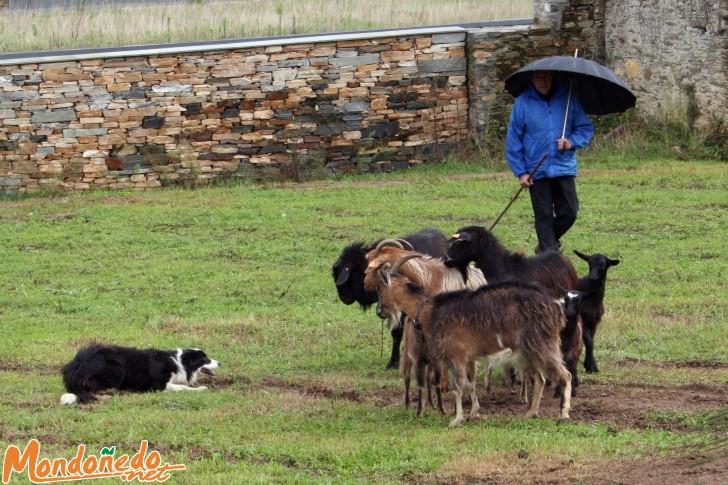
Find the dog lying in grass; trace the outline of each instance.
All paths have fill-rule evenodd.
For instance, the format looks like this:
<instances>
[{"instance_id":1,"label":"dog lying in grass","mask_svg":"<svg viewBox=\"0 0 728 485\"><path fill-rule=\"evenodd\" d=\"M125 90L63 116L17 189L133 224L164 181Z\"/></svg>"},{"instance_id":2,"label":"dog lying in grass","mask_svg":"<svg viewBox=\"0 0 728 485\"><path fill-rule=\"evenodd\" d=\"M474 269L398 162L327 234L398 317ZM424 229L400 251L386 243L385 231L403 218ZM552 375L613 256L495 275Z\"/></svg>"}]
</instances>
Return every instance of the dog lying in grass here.
<instances>
[{"instance_id":1,"label":"dog lying in grass","mask_svg":"<svg viewBox=\"0 0 728 485\"><path fill-rule=\"evenodd\" d=\"M221 365L218 361L209 359L201 349L177 349L169 351L150 349L142 349L102 344L96 344L81 349L73 359L63 367L62 371L64 383L68 393L62 395L60 400L62 405L81 404L109 397L97 394L104 390L114 388L121 390L134 392L169 391L200 391L207 388L203 386L193 387L200 375L214 376L214 372Z\"/></svg>"}]
</instances>

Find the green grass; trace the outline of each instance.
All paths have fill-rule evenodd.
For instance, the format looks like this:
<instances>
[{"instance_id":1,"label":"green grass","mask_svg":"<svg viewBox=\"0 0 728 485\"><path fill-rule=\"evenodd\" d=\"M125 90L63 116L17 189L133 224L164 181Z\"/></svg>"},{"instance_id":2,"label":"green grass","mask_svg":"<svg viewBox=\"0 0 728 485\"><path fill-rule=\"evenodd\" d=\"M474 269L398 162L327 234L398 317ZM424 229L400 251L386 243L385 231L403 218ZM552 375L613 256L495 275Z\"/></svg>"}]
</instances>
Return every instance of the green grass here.
<instances>
[{"instance_id":1,"label":"green grass","mask_svg":"<svg viewBox=\"0 0 728 485\"><path fill-rule=\"evenodd\" d=\"M226 2L199 2L188 5L96 8L88 7L64 10L15 11L0 15L0 52L19 52L88 47L97 47L279 36L284 35L411 27L533 17L533 2L529 0L517 0L506 2L498 0L370 0L366 2L351 0L322 0L268 1L241 0Z\"/></svg>"},{"instance_id":2,"label":"green grass","mask_svg":"<svg viewBox=\"0 0 728 485\"><path fill-rule=\"evenodd\" d=\"M579 422L578 397L573 400L575 423L558 427L553 416L533 421L493 416L447 431L448 418L429 412L423 420L399 405L401 379L396 372L383 370L390 341L374 314L340 304L329 272L343 245L435 226L447 234L466 224L490 224L518 187L509 174L484 172L482 165L446 163L395 174L352 177L306 185L227 185L192 190L168 189L151 192L96 192L49 197L30 196L0 200L0 356L0 449L38 437L44 457L71 456L81 442L93 450L112 445L133 452L145 438L171 463L185 463L189 470L173 474L175 483L316 482L384 482L473 479L498 472L517 482L522 471L511 465L520 449L528 451L535 470L555 456L576 463L571 468L623 460L650 460L686 439L668 431L622 428L616 433L608 423ZM588 377L585 386L601 383L676 386L697 382L713 386L726 383L727 283L728 171L723 163L647 156L639 160L618 151L584 153L578 185L582 213L564 241L567 251L602 252L623 262L610 270L607 313L597 336L596 355L603 373ZM218 385L203 393L120 395L103 404L61 409L57 399L64 392L58 369L91 340L143 347L199 346L223 363ZM522 196L494 231L509 248L533 249L535 241L527 197ZM697 425L687 436L693 442L710 442L711 429ZM689 369L672 364L691 361L720 364L714 369ZM702 423L700 412L675 411L680 421ZM572 257L581 275L587 264ZM357 402L352 393L367 397Z\"/></svg>"}]
</instances>

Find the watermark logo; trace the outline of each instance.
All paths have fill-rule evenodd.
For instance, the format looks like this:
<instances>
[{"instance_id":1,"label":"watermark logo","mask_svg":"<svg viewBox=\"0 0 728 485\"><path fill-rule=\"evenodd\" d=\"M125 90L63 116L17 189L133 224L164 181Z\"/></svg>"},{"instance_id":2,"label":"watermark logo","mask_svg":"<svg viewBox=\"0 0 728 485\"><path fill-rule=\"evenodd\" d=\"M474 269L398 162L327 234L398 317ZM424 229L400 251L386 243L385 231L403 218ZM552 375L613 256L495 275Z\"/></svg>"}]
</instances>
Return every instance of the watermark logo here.
<instances>
[{"instance_id":1,"label":"watermark logo","mask_svg":"<svg viewBox=\"0 0 728 485\"><path fill-rule=\"evenodd\" d=\"M8 447L3 460L2 475L2 483L8 484L13 473L21 474L25 472L32 483L54 483L102 478L117 478L126 482L134 480L141 482L163 482L169 479L172 471L186 470L186 465L163 463L159 451L148 451L148 440L141 440L139 451L131 456L124 454L116 457L116 447L103 447L98 456L91 454L86 457L86 445L79 445L75 456L69 460L63 458L49 459L40 457L40 444L38 440L31 439L23 452L13 444Z\"/></svg>"}]
</instances>

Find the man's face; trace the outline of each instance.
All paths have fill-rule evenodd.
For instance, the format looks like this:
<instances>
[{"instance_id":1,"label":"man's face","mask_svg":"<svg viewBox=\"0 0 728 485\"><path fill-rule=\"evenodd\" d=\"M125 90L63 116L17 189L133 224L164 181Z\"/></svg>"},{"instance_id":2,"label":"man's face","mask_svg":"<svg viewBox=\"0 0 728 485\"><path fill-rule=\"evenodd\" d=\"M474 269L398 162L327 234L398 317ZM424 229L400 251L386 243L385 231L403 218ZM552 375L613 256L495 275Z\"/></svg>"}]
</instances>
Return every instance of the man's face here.
<instances>
[{"instance_id":1,"label":"man's face","mask_svg":"<svg viewBox=\"0 0 728 485\"><path fill-rule=\"evenodd\" d=\"M542 95L547 95L551 89L553 82L553 73L550 71L535 71L531 77L531 81L537 91Z\"/></svg>"}]
</instances>

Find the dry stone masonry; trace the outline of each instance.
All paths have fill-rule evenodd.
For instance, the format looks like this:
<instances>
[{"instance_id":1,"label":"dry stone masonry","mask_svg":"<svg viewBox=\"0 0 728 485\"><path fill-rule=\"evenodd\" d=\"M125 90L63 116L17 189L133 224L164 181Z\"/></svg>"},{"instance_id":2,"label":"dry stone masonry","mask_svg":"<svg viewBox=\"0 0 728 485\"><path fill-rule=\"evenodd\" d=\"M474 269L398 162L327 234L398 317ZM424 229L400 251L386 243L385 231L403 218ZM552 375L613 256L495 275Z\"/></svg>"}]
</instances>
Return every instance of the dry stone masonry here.
<instances>
[{"instance_id":1,"label":"dry stone masonry","mask_svg":"<svg viewBox=\"0 0 728 485\"><path fill-rule=\"evenodd\" d=\"M249 171L254 166L287 164L297 157L319 157L329 170L344 170L354 165L396 167L416 163L429 157L435 141L449 141L466 138L468 129L468 94L466 82L465 32L272 46L197 53L145 56L0 66L0 186L32 190L46 183L72 189L107 188L152 188L190 178L203 179Z\"/></svg>"}]
</instances>

